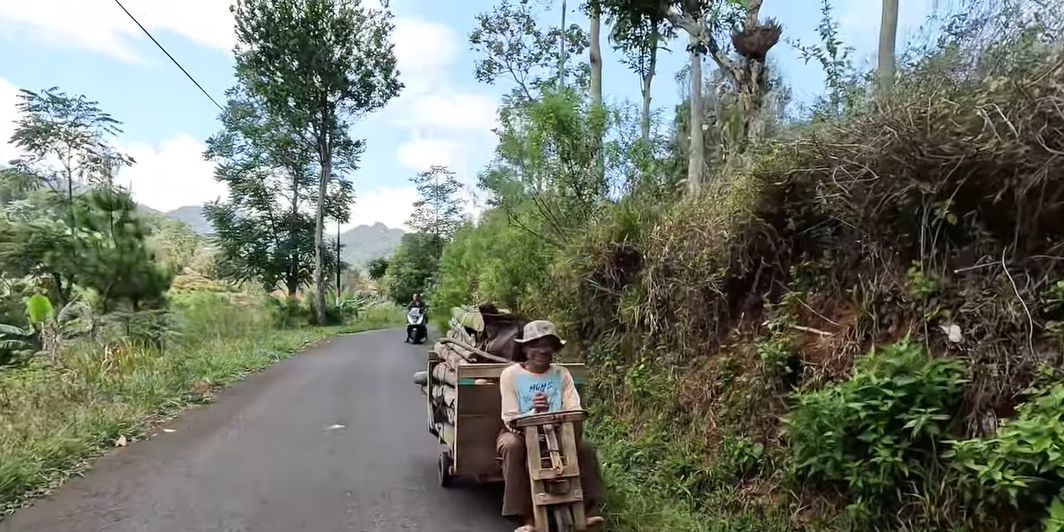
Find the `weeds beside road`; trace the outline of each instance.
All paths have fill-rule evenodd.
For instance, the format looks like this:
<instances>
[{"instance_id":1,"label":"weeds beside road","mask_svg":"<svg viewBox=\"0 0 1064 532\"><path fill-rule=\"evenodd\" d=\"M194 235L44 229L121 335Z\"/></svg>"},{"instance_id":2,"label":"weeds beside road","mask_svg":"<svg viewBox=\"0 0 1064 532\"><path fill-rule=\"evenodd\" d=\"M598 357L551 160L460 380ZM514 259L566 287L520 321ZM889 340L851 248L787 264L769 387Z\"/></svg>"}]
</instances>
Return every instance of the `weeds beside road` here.
<instances>
[{"instance_id":1,"label":"weeds beside road","mask_svg":"<svg viewBox=\"0 0 1064 532\"><path fill-rule=\"evenodd\" d=\"M175 306L175 333L164 349L124 344L105 346L86 342L70 344L59 367L35 361L27 366L0 372L0 521L32 496L48 493L70 475L86 468L89 459L107 449L143 437L151 426L180 412L186 406L210 401L213 391L267 367L324 338L334 335L396 326L400 314L393 308L371 308L355 323L334 327L277 329L263 305L235 303L213 295L195 294Z\"/></svg>"}]
</instances>

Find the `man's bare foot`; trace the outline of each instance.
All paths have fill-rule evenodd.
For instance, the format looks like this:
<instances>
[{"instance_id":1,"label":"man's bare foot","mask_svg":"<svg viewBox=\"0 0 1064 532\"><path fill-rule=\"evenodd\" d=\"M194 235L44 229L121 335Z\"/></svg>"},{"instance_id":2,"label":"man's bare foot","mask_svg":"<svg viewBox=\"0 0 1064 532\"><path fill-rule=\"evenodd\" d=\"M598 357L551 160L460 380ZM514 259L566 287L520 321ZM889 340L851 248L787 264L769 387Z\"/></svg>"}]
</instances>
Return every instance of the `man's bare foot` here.
<instances>
[{"instance_id":1,"label":"man's bare foot","mask_svg":"<svg viewBox=\"0 0 1064 532\"><path fill-rule=\"evenodd\" d=\"M531 525L522 525L522 526L518 528L513 532L536 532L535 526Z\"/></svg>"}]
</instances>

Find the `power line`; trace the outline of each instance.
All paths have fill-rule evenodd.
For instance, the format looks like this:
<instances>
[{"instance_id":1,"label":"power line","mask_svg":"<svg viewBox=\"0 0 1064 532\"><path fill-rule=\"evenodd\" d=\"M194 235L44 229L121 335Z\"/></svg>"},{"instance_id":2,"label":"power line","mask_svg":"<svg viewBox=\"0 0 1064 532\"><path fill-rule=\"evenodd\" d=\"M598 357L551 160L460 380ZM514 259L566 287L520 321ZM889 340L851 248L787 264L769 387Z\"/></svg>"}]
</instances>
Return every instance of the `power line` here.
<instances>
[{"instance_id":1,"label":"power line","mask_svg":"<svg viewBox=\"0 0 1064 532\"><path fill-rule=\"evenodd\" d=\"M219 110L225 110L202 86L155 38L130 12L119 0L114 0L118 5L155 44L196 86Z\"/></svg>"}]
</instances>

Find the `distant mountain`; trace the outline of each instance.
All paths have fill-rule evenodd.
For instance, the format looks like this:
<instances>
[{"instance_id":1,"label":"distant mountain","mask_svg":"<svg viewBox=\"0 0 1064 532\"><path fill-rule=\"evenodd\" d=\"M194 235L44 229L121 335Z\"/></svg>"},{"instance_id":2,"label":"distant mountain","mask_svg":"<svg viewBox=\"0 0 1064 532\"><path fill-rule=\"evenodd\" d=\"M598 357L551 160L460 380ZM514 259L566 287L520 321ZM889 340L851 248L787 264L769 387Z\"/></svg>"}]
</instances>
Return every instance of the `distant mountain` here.
<instances>
[{"instance_id":1,"label":"distant mountain","mask_svg":"<svg viewBox=\"0 0 1064 532\"><path fill-rule=\"evenodd\" d=\"M360 225L340 234L342 249L341 254L344 261L355 266L361 266L374 259L391 255L398 247L404 233L403 229L390 228L379 222L372 225Z\"/></svg>"},{"instance_id":2,"label":"distant mountain","mask_svg":"<svg viewBox=\"0 0 1064 532\"><path fill-rule=\"evenodd\" d=\"M194 232L203 235L209 235L213 233L213 228L207 219L203 215L203 205L194 205L192 206L185 206L163 213L168 217L175 220L183 222L189 226Z\"/></svg>"},{"instance_id":3,"label":"distant mountain","mask_svg":"<svg viewBox=\"0 0 1064 532\"><path fill-rule=\"evenodd\" d=\"M402 229L390 228L379 222L372 225L360 225L341 233L342 255L345 262L357 266L362 266L374 259L391 255L398 246L404 233ZM213 228L203 215L201 205L181 207L164 213L140 205L143 211L161 215L185 223L196 233L207 236L213 233ZM331 246L335 236L325 235Z\"/></svg>"}]
</instances>

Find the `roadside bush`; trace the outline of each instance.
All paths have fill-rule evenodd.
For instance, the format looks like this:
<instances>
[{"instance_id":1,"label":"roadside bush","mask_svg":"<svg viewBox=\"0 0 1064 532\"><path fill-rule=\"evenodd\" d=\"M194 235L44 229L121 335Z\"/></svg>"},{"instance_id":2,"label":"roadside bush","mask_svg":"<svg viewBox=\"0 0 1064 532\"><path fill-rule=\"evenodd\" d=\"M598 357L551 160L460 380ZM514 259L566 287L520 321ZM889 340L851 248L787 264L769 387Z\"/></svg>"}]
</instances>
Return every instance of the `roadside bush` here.
<instances>
[{"instance_id":1,"label":"roadside bush","mask_svg":"<svg viewBox=\"0 0 1064 532\"><path fill-rule=\"evenodd\" d=\"M311 318L311 314L310 309L297 299L293 297L280 297L268 296L267 300L267 308L275 326L284 329L302 326L309 322Z\"/></svg>"},{"instance_id":2,"label":"roadside bush","mask_svg":"<svg viewBox=\"0 0 1064 532\"><path fill-rule=\"evenodd\" d=\"M1051 530L1049 522L1062 516L1061 499L1064 494L1064 385L1056 384L1047 388L1035 391L1030 401L1019 406L1016 417L1005 422L994 436L954 442L951 454L977 501L977 512L984 518L992 517L1001 506L1010 506L1016 510L1018 516L1029 522L1046 515L1046 530Z\"/></svg>"},{"instance_id":3,"label":"roadside bush","mask_svg":"<svg viewBox=\"0 0 1064 532\"><path fill-rule=\"evenodd\" d=\"M172 296L172 305L174 325L172 330L180 343L186 345L195 345L208 340L243 336L255 331L259 331L269 326L270 314L259 301L240 301L231 294L208 292L191 292Z\"/></svg>"},{"instance_id":4,"label":"roadside bush","mask_svg":"<svg viewBox=\"0 0 1064 532\"><path fill-rule=\"evenodd\" d=\"M793 461L794 473L797 479L839 485L852 495L852 509L860 510L866 503L888 515L904 483L927 480L942 446L941 441L947 430L962 396L964 370L962 364L950 360L931 358L919 344L907 339L856 360L851 380L818 390L797 393L795 407L784 421Z\"/></svg>"}]
</instances>

